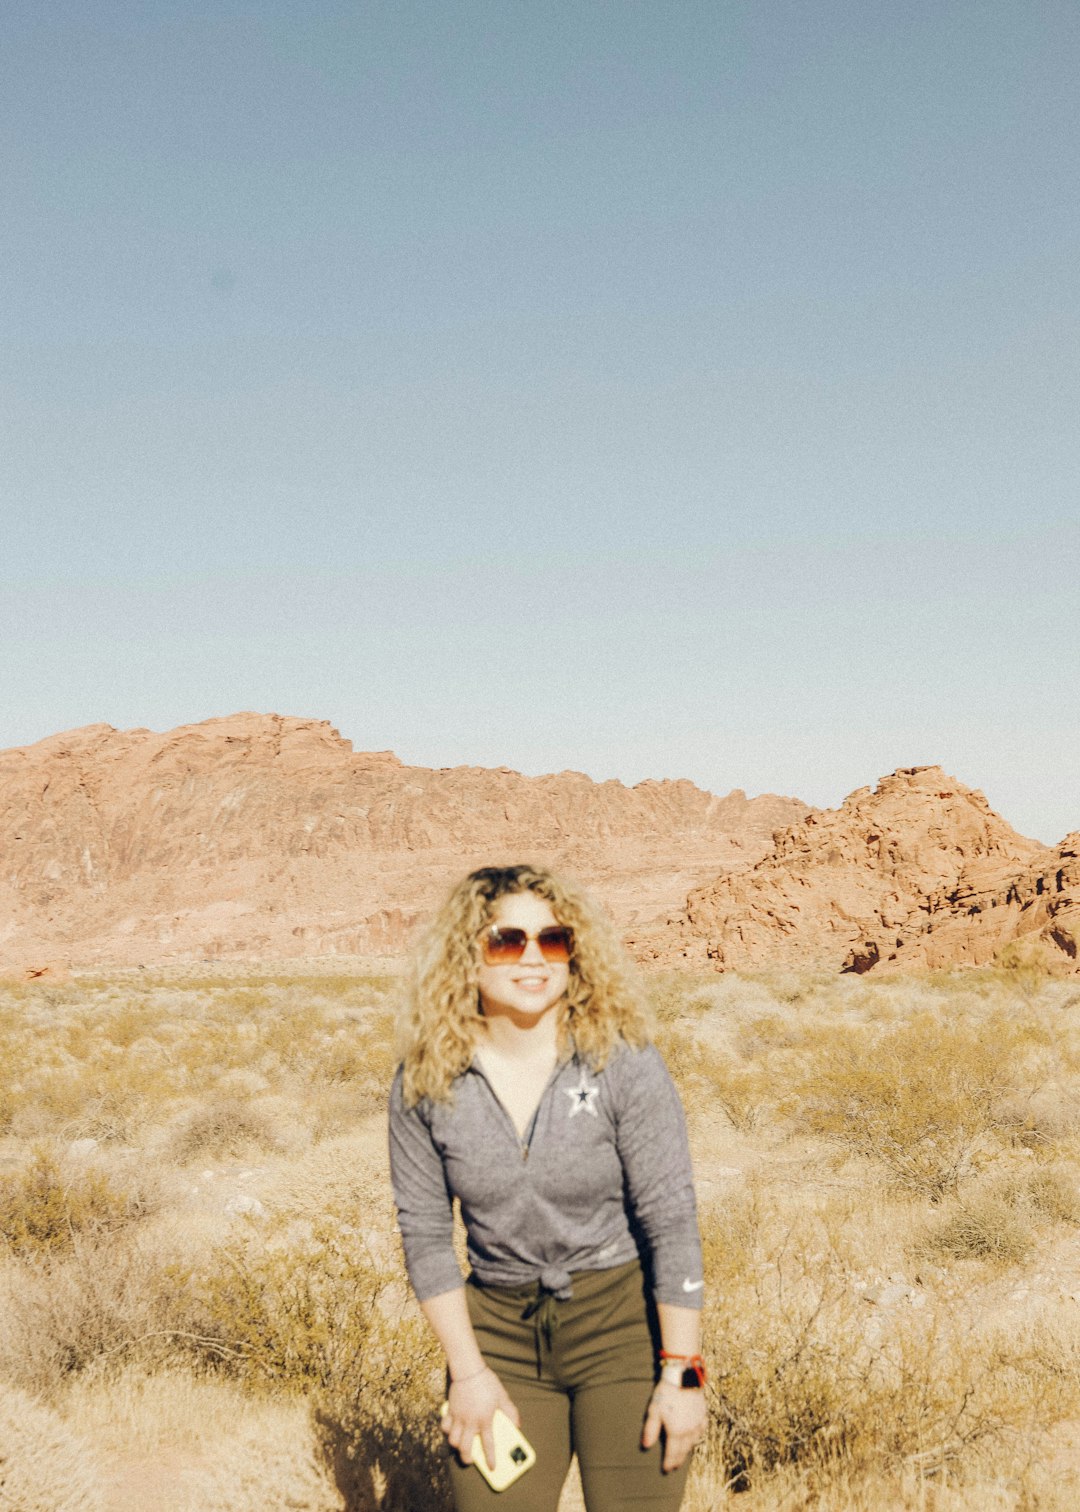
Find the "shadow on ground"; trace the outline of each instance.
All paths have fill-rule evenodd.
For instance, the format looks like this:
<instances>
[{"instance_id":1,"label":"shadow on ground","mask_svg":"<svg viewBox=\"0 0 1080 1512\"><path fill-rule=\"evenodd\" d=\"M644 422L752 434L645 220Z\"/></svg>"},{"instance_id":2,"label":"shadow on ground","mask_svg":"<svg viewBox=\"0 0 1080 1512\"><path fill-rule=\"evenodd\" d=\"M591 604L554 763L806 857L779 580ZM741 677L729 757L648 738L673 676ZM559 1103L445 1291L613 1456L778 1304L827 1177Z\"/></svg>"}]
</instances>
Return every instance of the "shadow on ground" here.
<instances>
[{"instance_id":1,"label":"shadow on ground","mask_svg":"<svg viewBox=\"0 0 1080 1512\"><path fill-rule=\"evenodd\" d=\"M453 1505L449 1477L440 1439L406 1421L392 1423L367 1421L358 1415L344 1420L339 1414L323 1409L316 1413L315 1422L321 1453L345 1502L346 1512L413 1512L422 1507L427 1512L452 1512Z\"/></svg>"}]
</instances>

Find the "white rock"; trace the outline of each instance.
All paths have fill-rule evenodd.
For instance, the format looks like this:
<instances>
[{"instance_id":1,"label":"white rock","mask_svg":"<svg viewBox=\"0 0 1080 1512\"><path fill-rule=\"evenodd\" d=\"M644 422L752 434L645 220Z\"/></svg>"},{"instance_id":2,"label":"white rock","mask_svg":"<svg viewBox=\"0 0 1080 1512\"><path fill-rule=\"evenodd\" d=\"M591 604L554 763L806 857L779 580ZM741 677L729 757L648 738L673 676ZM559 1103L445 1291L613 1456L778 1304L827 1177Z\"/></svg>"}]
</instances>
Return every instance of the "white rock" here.
<instances>
[{"instance_id":1,"label":"white rock","mask_svg":"<svg viewBox=\"0 0 1080 1512\"><path fill-rule=\"evenodd\" d=\"M246 1193L239 1193L228 1199L224 1208L225 1213L231 1216L245 1216L260 1219L267 1217L267 1210L259 1200Z\"/></svg>"},{"instance_id":2,"label":"white rock","mask_svg":"<svg viewBox=\"0 0 1080 1512\"><path fill-rule=\"evenodd\" d=\"M98 1139L91 1137L84 1137L71 1142L68 1148L69 1156L77 1158L86 1158L98 1149Z\"/></svg>"},{"instance_id":3,"label":"white rock","mask_svg":"<svg viewBox=\"0 0 1080 1512\"><path fill-rule=\"evenodd\" d=\"M904 1282L893 1282L888 1284L870 1286L863 1293L864 1300L868 1302L884 1308L893 1307L913 1296L913 1289Z\"/></svg>"}]
</instances>

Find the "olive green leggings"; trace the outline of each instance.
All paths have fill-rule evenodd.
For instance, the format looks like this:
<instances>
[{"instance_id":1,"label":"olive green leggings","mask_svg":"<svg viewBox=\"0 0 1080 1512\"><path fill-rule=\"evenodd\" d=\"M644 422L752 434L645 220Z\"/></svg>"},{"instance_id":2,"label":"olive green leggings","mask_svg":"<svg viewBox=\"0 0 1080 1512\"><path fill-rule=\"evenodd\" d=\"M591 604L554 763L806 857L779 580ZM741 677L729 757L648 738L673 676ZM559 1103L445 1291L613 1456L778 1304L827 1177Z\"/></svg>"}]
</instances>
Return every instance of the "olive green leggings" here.
<instances>
[{"instance_id":1,"label":"olive green leggings","mask_svg":"<svg viewBox=\"0 0 1080 1512\"><path fill-rule=\"evenodd\" d=\"M656 1345L641 1265L633 1262L613 1269L574 1274L572 1299L560 1302L537 1286L518 1289L483 1287L471 1279L466 1289L470 1314L481 1351L520 1411L523 1431L537 1452L536 1464L503 1493L493 1492L477 1469L463 1466L452 1455L451 1474L457 1512L556 1512L573 1453L577 1454L588 1512L620 1512L623 1508L678 1512L688 1467L666 1475L661 1470L662 1444L643 1452L640 1441L647 1406L655 1381Z\"/></svg>"}]
</instances>

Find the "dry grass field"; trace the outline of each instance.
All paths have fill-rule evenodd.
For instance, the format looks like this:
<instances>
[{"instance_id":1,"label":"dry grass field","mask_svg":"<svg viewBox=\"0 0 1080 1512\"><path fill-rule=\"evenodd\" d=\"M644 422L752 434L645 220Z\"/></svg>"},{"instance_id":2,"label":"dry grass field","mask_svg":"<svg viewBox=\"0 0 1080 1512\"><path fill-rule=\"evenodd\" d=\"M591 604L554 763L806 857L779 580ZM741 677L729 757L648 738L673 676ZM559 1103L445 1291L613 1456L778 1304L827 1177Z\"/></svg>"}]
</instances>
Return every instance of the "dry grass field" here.
<instances>
[{"instance_id":1,"label":"dry grass field","mask_svg":"<svg viewBox=\"0 0 1080 1512\"><path fill-rule=\"evenodd\" d=\"M438 1512L446 1505L431 1447L440 1382L437 1353L404 1287L387 1179L382 1107L394 1062L394 978L345 972L329 969L138 971L0 988L0 1500L4 1512L235 1512ZM913 978L651 977L660 1040L689 1109L707 1253L711 1431L694 1469L687 1511L851 1512L1063 1512L1080 1504L1080 987L1020 968Z\"/></svg>"}]
</instances>

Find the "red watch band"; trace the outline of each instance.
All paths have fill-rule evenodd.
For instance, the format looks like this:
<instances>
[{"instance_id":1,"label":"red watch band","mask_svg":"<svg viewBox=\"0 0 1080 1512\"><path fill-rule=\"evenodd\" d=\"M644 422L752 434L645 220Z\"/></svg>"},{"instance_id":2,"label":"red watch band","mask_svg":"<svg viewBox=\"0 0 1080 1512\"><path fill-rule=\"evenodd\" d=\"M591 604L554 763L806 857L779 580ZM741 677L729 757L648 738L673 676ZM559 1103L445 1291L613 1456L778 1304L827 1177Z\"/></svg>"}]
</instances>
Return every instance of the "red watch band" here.
<instances>
[{"instance_id":1,"label":"red watch band","mask_svg":"<svg viewBox=\"0 0 1080 1512\"><path fill-rule=\"evenodd\" d=\"M707 1372L704 1359L700 1354L684 1355L661 1350L659 1356L661 1364L677 1364L683 1367L682 1387L701 1388L706 1384Z\"/></svg>"}]
</instances>

